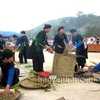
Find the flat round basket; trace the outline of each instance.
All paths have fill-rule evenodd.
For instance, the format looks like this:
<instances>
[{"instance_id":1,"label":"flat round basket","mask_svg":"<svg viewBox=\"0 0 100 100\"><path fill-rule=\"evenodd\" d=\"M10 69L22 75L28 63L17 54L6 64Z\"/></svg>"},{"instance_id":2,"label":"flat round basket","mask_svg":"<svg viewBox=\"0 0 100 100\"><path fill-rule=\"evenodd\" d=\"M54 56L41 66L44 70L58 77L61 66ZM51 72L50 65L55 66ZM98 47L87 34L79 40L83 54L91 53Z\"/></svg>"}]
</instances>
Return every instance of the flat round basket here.
<instances>
[{"instance_id":1,"label":"flat round basket","mask_svg":"<svg viewBox=\"0 0 100 100\"><path fill-rule=\"evenodd\" d=\"M17 90L16 89L14 94L9 94L11 95L4 97L0 92L0 100L15 100L19 99L21 95L20 91Z\"/></svg>"},{"instance_id":2,"label":"flat round basket","mask_svg":"<svg viewBox=\"0 0 100 100\"><path fill-rule=\"evenodd\" d=\"M20 82L20 86L27 89L41 89L42 87L40 83L36 81L39 79L36 78L32 80L31 80L27 78L25 79Z\"/></svg>"},{"instance_id":3,"label":"flat round basket","mask_svg":"<svg viewBox=\"0 0 100 100\"><path fill-rule=\"evenodd\" d=\"M15 99L13 100L16 100L20 98L21 94L21 92L17 90L15 90Z\"/></svg>"}]
</instances>

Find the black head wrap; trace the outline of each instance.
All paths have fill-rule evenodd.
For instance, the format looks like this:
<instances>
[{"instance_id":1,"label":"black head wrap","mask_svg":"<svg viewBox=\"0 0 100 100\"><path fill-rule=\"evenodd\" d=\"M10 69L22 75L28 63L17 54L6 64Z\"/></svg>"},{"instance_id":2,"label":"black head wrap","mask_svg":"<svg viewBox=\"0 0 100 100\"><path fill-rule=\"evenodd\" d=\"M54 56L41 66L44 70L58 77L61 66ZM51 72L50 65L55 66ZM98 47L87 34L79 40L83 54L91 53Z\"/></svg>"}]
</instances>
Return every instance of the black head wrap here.
<instances>
[{"instance_id":1,"label":"black head wrap","mask_svg":"<svg viewBox=\"0 0 100 100\"><path fill-rule=\"evenodd\" d=\"M51 25L49 24L45 24L43 29L50 28L51 28Z\"/></svg>"},{"instance_id":2,"label":"black head wrap","mask_svg":"<svg viewBox=\"0 0 100 100\"><path fill-rule=\"evenodd\" d=\"M18 35L13 35L13 38L16 38L17 36Z\"/></svg>"},{"instance_id":3,"label":"black head wrap","mask_svg":"<svg viewBox=\"0 0 100 100\"><path fill-rule=\"evenodd\" d=\"M71 29L70 32L73 33L78 31L75 29Z\"/></svg>"},{"instance_id":4,"label":"black head wrap","mask_svg":"<svg viewBox=\"0 0 100 100\"><path fill-rule=\"evenodd\" d=\"M26 32L24 30L19 33L23 34L26 34Z\"/></svg>"}]
</instances>

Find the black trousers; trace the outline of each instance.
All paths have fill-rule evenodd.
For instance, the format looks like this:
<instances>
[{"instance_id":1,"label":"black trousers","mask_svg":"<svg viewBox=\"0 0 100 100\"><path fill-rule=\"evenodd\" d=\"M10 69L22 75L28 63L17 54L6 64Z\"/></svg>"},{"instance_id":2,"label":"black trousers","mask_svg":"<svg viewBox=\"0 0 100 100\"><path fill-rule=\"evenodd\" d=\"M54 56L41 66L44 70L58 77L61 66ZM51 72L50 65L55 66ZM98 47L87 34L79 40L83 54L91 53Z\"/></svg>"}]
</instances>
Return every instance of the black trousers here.
<instances>
[{"instance_id":1,"label":"black trousers","mask_svg":"<svg viewBox=\"0 0 100 100\"><path fill-rule=\"evenodd\" d=\"M28 51L26 50L29 48L25 47L24 48L24 49L22 53L19 53L19 61L22 65L23 61L23 58L26 64L27 62L27 55Z\"/></svg>"},{"instance_id":2,"label":"black trousers","mask_svg":"<svg viewBox=\"0 0 100 100\"><path fill-rule=\"evenodd\" d=\"M81 66L81 68L84 68L86 62L86 58L84 57L77 57L76 60L78 64L78 66Z\"/></svg>"},{"instance_id":3,"label":"black trousers","mask_svg":"<svg viewBox=\"0 0 100 100\"><path fill-rule=\"evenodd\" d=\"M17 84L19 82L19 78L20 70L17 68L15 68L15 71L13 80L12 85ZM2 78L2 80L0 84L5 85L6 87L7 83L7 80L9 79L5 78Z\"/></svg>"},{"instance_id":4,"label":"black trousers","mask_svg":"<svg viewBox=\"0 0 100 100\"><path fill-rule=\"evenodd\" d=\"M85 50L85 56L87 60L88 58L88 46Z\"/></svg>"},{"instance_id":5,"label":"black trousers","mask_svg":"<svg viewBox=\"0 0 100 100\"><path fill-rule=\"evenodd\" d=\"M74 68L74 71L77 72L78 72L78 66L81 66L82 70L84 68L85 64L77 64L79 65L76 64Z\"/></svg>"},{"instance_id":6,"label":"black trousers","mask_svg":"<svg viewBox=\"0 0 100 100\"><path fill-rule=\"evenodd\" d=\"M86 62L85 51L84 46L80 48L77 48L76 51L76 55L79 56L84 56L82 57L76 57L76 60L78 64L78 66L81 66L81 68L84 68Z\"/></svg>"},{"instance_id":7,"label":"black trousers","mask_svg":"<svg viewBox=\"0 0 100 100\"><path fill-rule=\"evenodd\" d=\"M37 71L35 72L39 72L43 71L43 63L39 63L39 61L35 59L33 59L33 70Z\"/></svg>"},{"instance_id":8,"label":"black trousers","mask_svg":"<svg viewBox=\"0 0 100 100\"><path fill-rule=\"evenodd\" d=\"M43 71L44 56L42 51L40 52L34 52L32 60L33 62L33 70L36 70L34 71L39 72Z\"/></svg>"}]
</instances>

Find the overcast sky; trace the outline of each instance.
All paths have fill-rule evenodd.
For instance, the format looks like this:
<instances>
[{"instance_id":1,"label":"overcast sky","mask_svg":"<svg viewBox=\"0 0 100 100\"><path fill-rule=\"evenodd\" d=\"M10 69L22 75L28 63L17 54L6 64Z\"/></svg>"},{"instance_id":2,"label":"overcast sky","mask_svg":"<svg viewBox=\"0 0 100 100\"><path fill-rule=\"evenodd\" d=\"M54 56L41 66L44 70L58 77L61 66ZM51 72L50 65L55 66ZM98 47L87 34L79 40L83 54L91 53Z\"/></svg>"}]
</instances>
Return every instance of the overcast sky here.
<instances>
[{"instance_id":1,"label":"overcast sky","mask_svg":"<svg viewBox=\"0 0 100 100\"><path fill-rule=\"evenodd\" d=\"M70 16L76 16L77 12L80 11L81 11L87 14L88 13L93 13L97 15L100 15L100 0L0 0L0 30L13 31L20 32L18 31L30 29L39 25L49 20L56 19L63 17Z\"/></svg>"}]
</instances>

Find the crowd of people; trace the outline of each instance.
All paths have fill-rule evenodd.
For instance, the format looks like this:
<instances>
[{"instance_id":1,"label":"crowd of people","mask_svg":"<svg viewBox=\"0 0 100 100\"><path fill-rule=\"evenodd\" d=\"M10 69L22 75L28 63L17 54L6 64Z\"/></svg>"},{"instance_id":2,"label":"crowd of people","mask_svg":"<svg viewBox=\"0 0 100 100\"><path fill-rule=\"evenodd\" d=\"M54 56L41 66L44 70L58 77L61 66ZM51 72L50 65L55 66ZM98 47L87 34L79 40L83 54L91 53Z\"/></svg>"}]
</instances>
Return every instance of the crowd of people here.
<instances>
[{"instance_id":1,"label":"crowd of people","mask_svg":"<svg viewBox=\"0 0 100 100\"><path fill-rule=\"evenodd\" d=\"M100 44L100 37L99 36L90 36L90 37L84 37L84 40L87 43L87 46L88 44ZM16 43L15 35L13 36L13 38L8 38L4 40L5 41L5 46L10 46L12 47L15 46L15 43ZM49 39L47 40L48 41L49 45L53 45L53 41L54 41L54 39ZM29 46L31 46L33 40L33 38L28 38L29 39ZM72 40L68 38L70 42L72 42ZM14 39L13 38L14 38ZM20 45L19 46L20 46Z\"/></svg>"},{"instance_id":2,"label":"crowd of people","mask_svg":"<svg viewBox=\"0 0 100 100\"><path fill-rule=\"evenodd\" d=\"M86 37L85 40L87 43L88 44L100 44L100 37L98 36L89 36L91 37Z\"/></svg>"},{"instance_id":3,"label":"crowd of people","mask_svg":"<svg viewBox=\"0 0 100 100\"><path fill-rule=\"evenodd\" d=\"M10 40L9 40L5 43L0 34L0 67L2 71L2 79L0 84L2 84L6 86L6 87L3 93L4 96L8 95L10 91L9 90L11 85L15 84L19 81L18 76L20 72L18 68L17 70L14 66L13 55L13 51L9 50L10 49L5 49L7 45L8 46L15 46L13 47L19 46L19 60L20 64L24 64L25 62L27 65L27 59L32 59L33 66L33 70L36 70L34 71L39 72L44 71L43 67L43 63L45 62L43 50L43 48L50 50L51 52L53 51L51 47L49 45L47 41L47 33L49 33L52 26L49 24L45 24L45 25L42 31L40 31L34 39L30 39L30 43L28 38L25 34L27 33L25 31L21 31L21 35L22 35L20 38L15 35L13 36L14 40L14 42L13 42ZM76 57L76 62L77 64L75 66L75 73L79 72L80 70L82 71L85 65L87 56L87 45L86 47L85 42L87 43L80 34L77 34L77 30L75 29L71 29L70 32L72 35L72 41L70 41L64 32L64 27L62 26L58 28L58 32L55 36L54 39L53 44L55 48L55 55L58 54L63 54L65 47L70 52L75 51L77 56ZM100 64L93 69L91 69L91 72L96 72L100 71ZM96 41L94 42L98 43L98 41L97 37L94 38L90 37L89 39L88 37L88 42L92 41ZM64 69L67 70L67 69L68 68Z\"/></svg>"}]
</instances>

